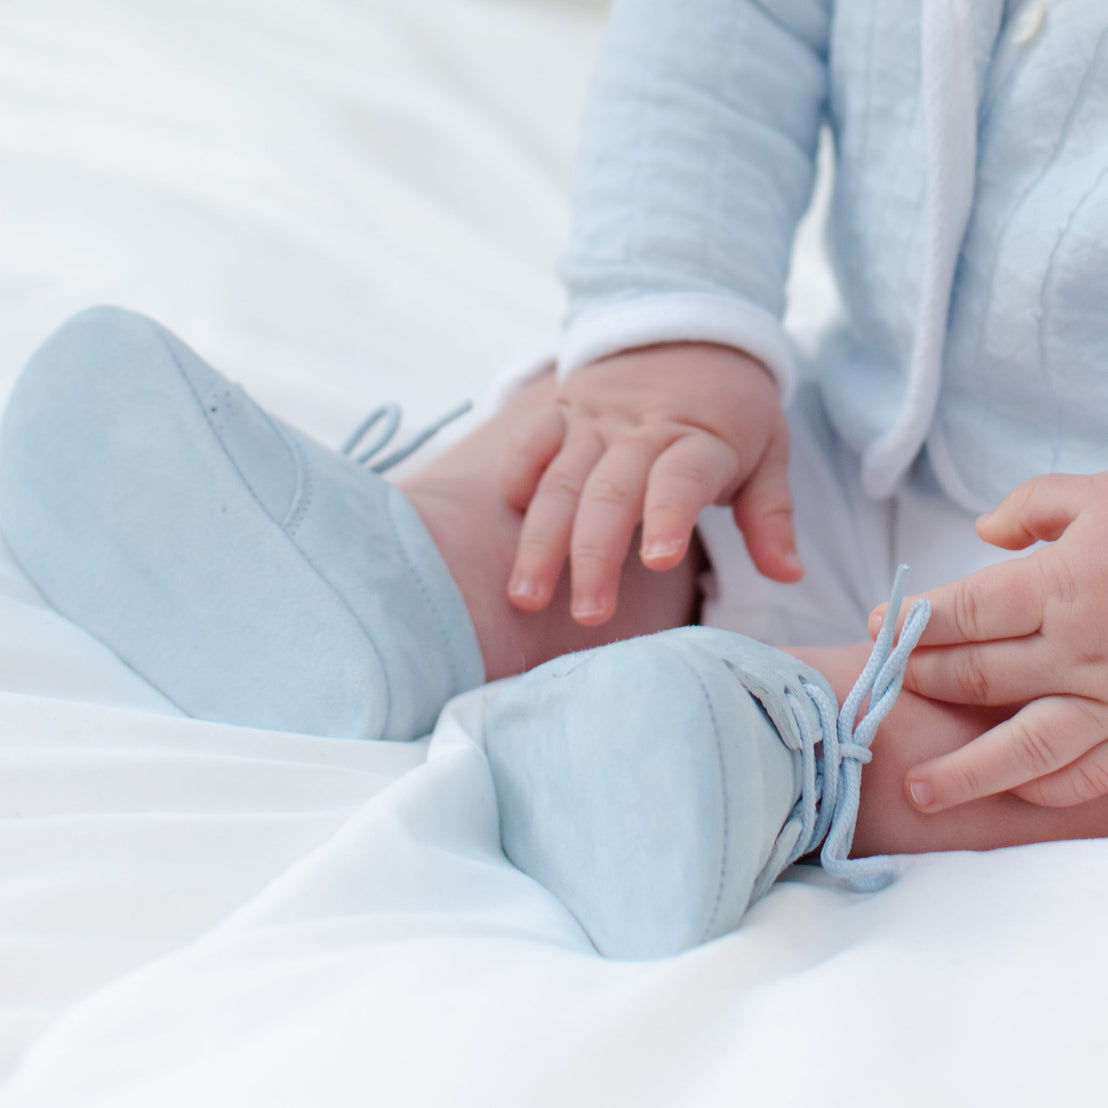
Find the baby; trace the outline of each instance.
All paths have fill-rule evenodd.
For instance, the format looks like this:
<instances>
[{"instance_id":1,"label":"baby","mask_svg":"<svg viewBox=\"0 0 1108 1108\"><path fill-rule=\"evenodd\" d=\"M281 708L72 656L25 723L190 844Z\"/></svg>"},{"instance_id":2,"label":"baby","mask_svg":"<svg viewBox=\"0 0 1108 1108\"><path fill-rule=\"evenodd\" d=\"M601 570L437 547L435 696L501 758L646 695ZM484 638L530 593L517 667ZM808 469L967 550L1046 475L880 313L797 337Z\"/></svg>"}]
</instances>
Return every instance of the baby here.
<instances>
[{"instance_id":1,"label":"baby","mask_svg":"<svg viewBox=\"0 0 1108 1108\"><path fill-rule=\"evenodd\" d=\"M583 623L601 623L614 611L620 562L640 518L642 564L665 570L684 557L700 509L729 503L750 555L747 563L728 524L710 519L702 529L721 592L705 615L782 645L826 637L821 616L834 604L840 636L853 630L827 576L849 576L867 541L900 542L898 557L928 565L934 547L970 513L1001 504L976 524L982 540L1009 551L1054 542L1026 558L979 569L984 555L959 538L941 570L958 581L928 594L935 613L908 672L908 688L934 699L979 708L998 721L979 739L935 760L917 749L905 786L916 809L932 813L1005 791L1045 807L1077 805L1108 792L1108 718L1100 519L1108 507L1108 305L1102 292L1108 268L1108 14L1101 3L817 2L702 0L678 8L653 0L617 2L584 141L575 239L564 266L572 298L557 403L521 430L505 484L510 500L527 511L509 591L523 609L543 606L567 554L573 566L572 612ZM753 569L782 583L798 579L780 398L791 391L796 368L779 323L789 242L810 190L819 127L831 125L837 158L830 238L845 311L811 366L817 395L792 409L791 429L806 455L796 465L794 493L830 469L848 491L804 498L811 586L784 590L756 582ZM888 520L923 497L940 525L907 544ZM880 579L847 582L861 607ZM860 539L844 558L843 524ZM758 615L776 608L776 627Z\"/></svg>"},{"instance_id":2,"label":"baby","mask_svg":"<svg viewBox=\"0 0 1108 1108\"><path fill-rule=\"evenodd\" d=\"M356 444L335 455L265 413L156 323L109 308L80 315L43 344L13 391L0 436L0 524L17 559L46 596L193 716L314 733L404 740L427 732L447 698L483 682L537 668L492 700L486 736L509 856L564 898L605 953L666 954L728 930L789 862L823 845L825 865L865 889L888 878L883 853L1001 845L1108 833L1108 638L1103 617L1108 466L1108 229L1108 16L1094 0L1063 4L785 0L617 0L584 135L573 238L564 266L571 308L557 371L525 381L493 419L396 487L358 466ZM843 315L803 374L780 322L792 234L811 193L818 135L826 122L835 137L836 185L829 226ZM933 614L914 606L894 649L895 602L883 634L877 604L901 560L912 562ZM995 564L973 532L973 513L1000 502L976 529L995 548L1047 547Z\"/></svg>"}]
</instances>

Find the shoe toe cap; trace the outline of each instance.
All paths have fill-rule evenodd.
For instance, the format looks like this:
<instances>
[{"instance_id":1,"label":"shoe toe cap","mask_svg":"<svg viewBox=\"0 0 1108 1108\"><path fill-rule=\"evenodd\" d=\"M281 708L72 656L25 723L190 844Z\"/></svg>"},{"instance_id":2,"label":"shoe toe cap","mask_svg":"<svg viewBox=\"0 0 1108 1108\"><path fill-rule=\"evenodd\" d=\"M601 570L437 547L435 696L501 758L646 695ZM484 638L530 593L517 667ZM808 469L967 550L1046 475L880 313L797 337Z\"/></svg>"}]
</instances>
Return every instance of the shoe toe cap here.
<instances>
[{"instance_id":1,"label":"shoe toe cap","mask_svg":"<svg viewBox=\"0 0 1108 1108\"><path fill-rule=\"evenodd\" d=\"M253 726L333 735L379 737L389 712L389 688L377 652L357 618L283 533L278 516L294 499L299 479L287 445L262 412L244 397L233 411L211 413L206 397L233 393L234 388L155 322L120 308L95 308L73 318L41 344L15 386L0 426L0 524L19 563L54 606L98 638L190 715Z\"/></svg>"},{"instance_id":2,"label":"shoe toe cap","mask_svg":"<svg viewBox=\"0 0 1108 1108\"><path fill-rule=\"evenodd\" d=\"M504 849L512 861L551 890L572 910L602 954L628 959L674 954L732 929L742 915L780 823L766 830L762 749L781 745L762 709L719 661L683 640L678 632L612 645L543 666L502 692L491 707L486 741L498 797Z\"/></svg>"}]
</instances>

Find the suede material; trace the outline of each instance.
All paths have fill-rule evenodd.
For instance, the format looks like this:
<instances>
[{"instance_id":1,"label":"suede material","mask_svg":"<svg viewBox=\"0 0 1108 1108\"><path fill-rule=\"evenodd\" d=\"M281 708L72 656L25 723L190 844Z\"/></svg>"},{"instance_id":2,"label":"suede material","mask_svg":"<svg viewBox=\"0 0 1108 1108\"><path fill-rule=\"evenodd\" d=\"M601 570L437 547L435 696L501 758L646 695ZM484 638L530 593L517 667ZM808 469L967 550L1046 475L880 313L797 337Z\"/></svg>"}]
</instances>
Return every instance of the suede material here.
<instances>
[{"instance_id":1,"label":"suede material","mask_svg":"<svg viewBox=\"0 0 1108 1108\"><path fill-rule=\"evenodd\" d=\"M497 695L488 709L486 744L500 809L502 843L509 859L559 897L574 914L601 953L618 958L651 958L674 954L735 929L757 889L764 890L784 864L766 879L765 869L800 795L799 739L784 703L785 687L795 689L800 675L825 687L822 677L788 656L733 633L706 628L682 628L556 659L522 677Z\"/></svg>"},{"instance_id":2,"label":"suede material","mask_svg":"<svg viewBox=\"0 0 1108 1108\"><path fill-rule=\"evenodd\" d=\"M428 732L444 700L484 678L475 636L458 592L415 513L388 484L277 423L151 320L115 309L93 309L63 325L33 356L11 395L0 431L0 526L25 571L56 608L114 649L122 659L189 715L226 722L341 737L409 739ZM424 664L445 654L450 662ZM357 584L364 569L368 589Z\"/></svg>"},{"instance_id":3,"label":"suede material","mask_svg":"<svg viewBox=\"0 0 1108 1108\"><path fill-rule=\"evenodd\" d=\"M431 731L442 704L451 696L480 684L485 676L475 633L457 588L414 508L397 489L370 471L352 463L291 428L284 428L296 445L305 472L312 475L292 509L289 525L297 544L321 575L350 606L369 636L380 645L380 658L390 695L384 737L423 735Z\"/></svg>"}]
</instances>

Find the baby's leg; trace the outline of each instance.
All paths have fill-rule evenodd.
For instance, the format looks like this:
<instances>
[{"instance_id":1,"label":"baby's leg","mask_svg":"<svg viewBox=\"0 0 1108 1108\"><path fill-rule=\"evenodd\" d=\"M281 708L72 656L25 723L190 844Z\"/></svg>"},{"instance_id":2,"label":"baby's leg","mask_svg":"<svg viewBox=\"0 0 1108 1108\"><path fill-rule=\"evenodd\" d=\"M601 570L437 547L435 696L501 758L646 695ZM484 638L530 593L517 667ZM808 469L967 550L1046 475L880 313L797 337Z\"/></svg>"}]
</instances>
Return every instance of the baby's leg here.
<instances>
[{"instance_id":1,"label":"baby's leg","mask_svg":"<svg viewBox=\"0 0 1108 1108\"><path fill-rule=\"evenodd\" d=\"M117 309L93 309L64 323L33 355L6 403L0 440L0 524L14 556L57 608L102 641L188 715L242 725L347 737L406 739L427 733L444 701L490 677L515 673L566 650L684 622L693 615L695 566L691 563L663 578L632 565L623 618L598 632L584 632L569 621L565 602L538 616L523 616L508 605L505 591L521 521L500 500L498 459L516 418L552 387L543 380L407 483L412 499L353 461L272 418L173 335L150 319Z\"/></svg>"},{"instance_id":2,"label":"baby's leg","mask_svg":"<svg viewBox=\"0 0 1108 1108\"><path fill-rule=\"evenodd\" d=\"M981 850L1036 842L1108 836L1108 797L1069 808L1049 808L1033 805L1006 792L936 814L922 814L909 803L904 790L904 775L912 765L964 745L1003 719L1011 711L960 706L933 701L903 690L890 714L879 729L872 747L874 760L863 770L860 807L852 852L853 856L950 850ZM823 673L842 702L872 650L870 643L840 648L792 649L788 651Z\"/></svg>"},{"instance_id":3,"label":"baby's leg","mask_svg":"<svg viewBox=\"0 0 1108 1108\"><path fill-rule=\"evenodd\" d=\"M522 612L508 602L506 587L520 533L522 515L508 506L500 492L500 462L511 430L521 416L551 398L556 382L552 372L534 381L487 422L399 485L420 515L459 588L475 627L489 680L520 673L560 654L694 622L697 604L696 577L701 565L698 547L679 566L667 572L648 571L637 558L635 543L624 567L617 614L604 626L586 628L569 618L569 577L564 573L552 603L540 612Z\"/></svg>"}]
</instances>

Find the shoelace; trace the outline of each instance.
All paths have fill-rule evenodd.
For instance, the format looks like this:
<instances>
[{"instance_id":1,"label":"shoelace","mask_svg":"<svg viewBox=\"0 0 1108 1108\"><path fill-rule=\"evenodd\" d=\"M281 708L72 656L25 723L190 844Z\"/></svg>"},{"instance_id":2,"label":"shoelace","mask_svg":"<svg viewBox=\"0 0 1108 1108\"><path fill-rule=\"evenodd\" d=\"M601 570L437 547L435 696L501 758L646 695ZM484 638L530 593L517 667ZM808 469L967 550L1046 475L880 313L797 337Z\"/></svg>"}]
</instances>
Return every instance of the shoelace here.
<instances>
[{"instance_id":1,"label":"shoelace","mask_svg":"<svg viewBox=\"0 0 1108 1108\"><path fill-rule=\"evenodd\" d=\"M900 692L908 658L929 620L930 603L918 599L910 609L894 648L893 641L909 567L901 564L896 573L885 617L867 663L840 709L822 688L801 680L802 690L817 711L819 726L813 726L809 714L790 703L802 742L802 793L796 809L801 821L800 835L787 860L787 865L823 844L820 861L826 871L843 879L857 891L877 891L895 878L899 866L892 857L848 858L858 812L862 766L871 760L870 743ZM394 438L403 415L399 404L387 403L366 415L339 449L361 466L369 464ZM473 408L467 400L421 430L402 446L368 467L380 475L408 457L437 433ZM377 424L384 422L367 446L361 441ZM855 723L859 708L868 695L869 699L865 714ZM785 696L791 700L796 694L789 690Z\"/></svg>"},{"instance_id":2,"label":"shoelace","mask_svg":"<svg viewBox=\"0 0 1108 1108\"><path fill-rule=\"evenodd\" d=\"M894 648L893 642L909 567L901 565L896 573L885 617L869 660L840 709L821 687L802 681L803 691L816 709L820 726L813 726L810 713L791 705L802 740L802 791L797 813L801 821L800 837L789 858L790 863L822 844L821 861L822 867L858 891L875 891L888 885L897 875L899 864L888 855L850 860L849 856L858 812L862 766L870 761L872 739L900 693L907 661L930 617L931 608L927 600L918 600L911 606ZM858 711L868 694L869 700L864 715L857 720Z\"/></svg>"},{"instance_id":3,"label":"shoelace","mask_svg":"<svg viewBox=\"0 0 1108 1108\"><path fill-rule=\"evenodd\" d=\"M340 452L350 457L359 465L366 465L374 473L383 473L408 457L446 426L471 410L473 403L467 400L421 430L409 441L383 458L369 465L373 458L390 443L396 434L402 417L402 408L396 403L387 403L370 412L356 427L340 448ZM369 432L382 421L382 425L367 446L361 442ZM359 445L363 445L361 452L353 455Z\"/></svg>"}]
</instances>

